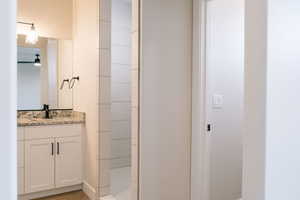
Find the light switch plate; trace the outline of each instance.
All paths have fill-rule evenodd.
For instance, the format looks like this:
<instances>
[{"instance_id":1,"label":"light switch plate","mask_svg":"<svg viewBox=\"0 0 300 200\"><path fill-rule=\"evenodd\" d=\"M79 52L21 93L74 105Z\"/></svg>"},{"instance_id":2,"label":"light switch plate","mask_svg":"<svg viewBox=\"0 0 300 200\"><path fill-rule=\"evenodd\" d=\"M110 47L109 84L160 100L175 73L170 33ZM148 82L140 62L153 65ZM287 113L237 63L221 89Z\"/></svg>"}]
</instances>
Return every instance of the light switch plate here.
<instances>
[{"instance_id":1,"label":"light switch plate","mask_svg":"<svg viewBox=\"0 0 300 200\"><path fill-rule=\"evenodd\" d=\"M217 109L221 109L223 106L223 95L218 94L214 94L213 97L213 103L212 101L213 108Z\"/></svg>"}]
</instances>

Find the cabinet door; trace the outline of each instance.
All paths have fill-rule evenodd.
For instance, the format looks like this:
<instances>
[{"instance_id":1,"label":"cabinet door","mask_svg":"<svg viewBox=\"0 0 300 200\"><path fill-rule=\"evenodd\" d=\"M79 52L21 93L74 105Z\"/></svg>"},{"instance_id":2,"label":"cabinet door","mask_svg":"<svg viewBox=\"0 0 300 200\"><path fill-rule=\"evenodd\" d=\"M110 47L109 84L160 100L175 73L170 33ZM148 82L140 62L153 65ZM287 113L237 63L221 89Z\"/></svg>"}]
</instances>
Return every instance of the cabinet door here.
<instances>
[{"instance_id":1,"label":"cabinet door","mask_svg":"<svg viewBox=\"0 0 300 200\"><path fill-rule=\"evenodd\" d=\"M54 178L55 177L54 172L55 155L54 148L54 139L41 139L39 140L33 140L25 142L25 193L29 193L36 192L44 190L52 189L55 187Z\"/></svg>"},{"instance_id":2,"label":"cabinet door","mask_svg":"<svg viewBox=\"0 0 300 200\"><path fill-rule=\"evenodd\" d=\"M57 138L56 141L56 188L61 187L74 185L82 183L82 154L81 137L76 136L78 137L69 137Z\"/></svg>"}]
</instances>

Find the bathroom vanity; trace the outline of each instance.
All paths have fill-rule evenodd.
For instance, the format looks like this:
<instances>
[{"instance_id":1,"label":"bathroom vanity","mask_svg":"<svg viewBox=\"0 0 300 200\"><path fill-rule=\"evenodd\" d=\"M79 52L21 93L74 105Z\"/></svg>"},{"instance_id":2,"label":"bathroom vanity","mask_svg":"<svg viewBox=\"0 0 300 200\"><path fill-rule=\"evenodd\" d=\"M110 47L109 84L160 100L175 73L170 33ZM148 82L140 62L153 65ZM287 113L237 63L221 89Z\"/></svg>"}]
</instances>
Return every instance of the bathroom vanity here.
<instances>
[{"instance_id":1,"label":"bathroom vanity","mask_svg":"<svg viewBox=\"0 0 300 200\"><path fill-rule=\"evenodd\" d=\"M81 189L82 179L82 135L84 131L84 124L85 118L83 113L68 111L68 114L58 115L50 119L45 119L41 117L30 115L28 116L28 112L23 112L18 118L18 129L17 133L18 147L18 188L19 200L24 200L52 195L75 190Z\"/></svg>"},{"instance_id":2,"label":"bathroom vanity","mask_svg":"<svg viewBox=\"0 0 300 200\"><path fill-rule=\"evenodd\" d=\"M83 160L95 155L97 148L92 149L96 151L91 155L86 141L91 138L90 135L94 134L93 140L97 136L95 128L91 131L88 127L90 134L86 134L87 127L91 124L85 122L85 113L73 111L74 107L81 110L88 111L85 107L73 101L74 92L75 88L79 93L78 86L83 80L79 71L73 69L75 64L73 33L73 1L56 1L50 0L39 2L28 0L18 0L17 39L17 115L18 126L17 130L18 172L18 200L30 200L83 189L83 182L87 183L83 169L92 170L97 169L90 162L83 167ZM94 184L91 190L95 191Z\"/></svg>"}]
</instances>

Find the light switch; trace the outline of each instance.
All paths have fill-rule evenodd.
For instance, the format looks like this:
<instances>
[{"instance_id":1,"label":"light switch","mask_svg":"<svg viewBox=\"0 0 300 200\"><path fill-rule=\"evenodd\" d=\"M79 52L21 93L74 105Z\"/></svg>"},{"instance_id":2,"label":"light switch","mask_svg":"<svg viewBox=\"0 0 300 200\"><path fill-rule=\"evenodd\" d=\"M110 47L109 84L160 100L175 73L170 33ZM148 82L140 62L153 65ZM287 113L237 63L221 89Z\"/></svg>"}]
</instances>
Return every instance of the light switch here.
<instances>
[{"instance_id":1,"label":"light switch","mask_svg":"<svg viewBox=\"0 0 300 200\"><path fill-rule=\"evenodd\" d=\"M214 94L213 97L213 108L218 109L222 108L223 106L223 95L218 94Z\"/></svg>"}]
</instances>

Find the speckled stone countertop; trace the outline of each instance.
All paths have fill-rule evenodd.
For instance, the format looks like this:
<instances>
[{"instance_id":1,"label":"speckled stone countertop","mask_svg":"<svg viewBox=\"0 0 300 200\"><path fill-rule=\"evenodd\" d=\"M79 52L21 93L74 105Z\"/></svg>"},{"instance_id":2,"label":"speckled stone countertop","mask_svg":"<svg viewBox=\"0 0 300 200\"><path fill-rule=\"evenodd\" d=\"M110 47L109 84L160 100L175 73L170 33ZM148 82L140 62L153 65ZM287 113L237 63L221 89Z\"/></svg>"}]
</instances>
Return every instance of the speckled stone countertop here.
<instances>
[{"instance_id":1,"label":"speckled stone countertop","mask_svg":"<svg viewBox=\"0 0 300 200\"><path fill-rule=\"evenodd\" d=\"M17 120L18 126L41 126L50 125L71 124L78 124L85 123L85 114L81 112L72 111L68 110L63 110L59 111L50 111L50 119L45 119L44 116L44 112L42 111L18 111L18 118Z\"/></svg>"}]
</instances>

